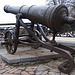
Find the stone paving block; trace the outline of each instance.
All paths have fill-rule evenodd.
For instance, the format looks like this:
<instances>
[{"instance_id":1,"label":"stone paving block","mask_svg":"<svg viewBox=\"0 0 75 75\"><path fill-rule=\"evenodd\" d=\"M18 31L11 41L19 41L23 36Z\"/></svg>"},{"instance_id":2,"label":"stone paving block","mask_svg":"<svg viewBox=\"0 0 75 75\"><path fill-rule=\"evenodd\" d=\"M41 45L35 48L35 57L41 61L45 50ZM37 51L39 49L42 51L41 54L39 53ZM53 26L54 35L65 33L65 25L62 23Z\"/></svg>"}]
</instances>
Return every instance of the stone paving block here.
<instances>
[{"instance_id":1,"label":"stone paving block","mask_svg":"<svg viewBox=\"0 0 75 75\"><path fill-rule=\"evenodd\" d=\"M48 70L48 67L44 65L39 65L37 69L37 71L43 71Z\"/></svg>"},{"instance_id":2,"label":"stone paving block","mask_svg":"<svg viewBox=\"0 0 75 75\"><path fill-rule=\"evenodd\" d=\"M49 67L58 68L58 67L62 62L56 60L55 62L54 60L52 61L51 62L47 63Z\"/></svg>"},{"instance_id":3,"label":"stone paving block","mask_svg":"<svg viewBox=\"0 0 75 75\"><path fill-rule=\"evenodd\" d=\"M13 73L20 74L22 70L18 70Z\"/></svg>"},{"instance_id":4,"label":"stone paving block","mask_svg":"<svg viewBox=\"0 0 75 75\"><path fill-rule=\"evenodd\" d=\"M47 75L48 71L44 71L41 75Z\"/></svg>"},{"instance_id":5,"label":"stone paving block","mask_svg":"<svg viewBox=\"0 0 75 75\"><path fill-rule=\"evenodd\" d=\"M14 55L8 54L6 50L4 49L3 51L1 48L0 52L1 58L8 63L11 64L23 62L28 62L35 61L35 62L39 60L46 60L46 59L50 60L52 58L62 57L57 53L53 52L50 52L50 50L42 48L34 49L29 46L25 47L22 47L18 48L15 54Z\"/></svg>"},{"instance_id":6,"label":"stone paving block","mask_svg":"<svg viewBox=\"0 0 75 75\"><path fill-rule=\"evenodd\" d=\"M55 75L62 75L59 73L55 73Z\"/></svg>"},{"instance_id":7,"label":"stone paving block","mask_svg":"<svg viewBox=\"0 0 75 75\"><path fill-rule=\"evenodd\" d=\"M1 71L0 69L0 74L1 74L7 71L6 69L2 69Z\"/></svg>"},{"instance_id":8,"label":"stone paving block","mask_svg":"<svg viewBox=\"0 0 75 75\"><path fill-rule=\"evenodd\" d=\"M26 71L31 72L33 72L33 69L31 67L27 67L26 70Z\"/></svg>"},{"instance_id":9,"label":"stone paving block","mask_svg":"<svg viewBox=\"0 0 75 75\"><path fill-rule=\"evenodd\" d=\"M12 70L8 73L14 73L19 70L16 68Z\"/></svg>"},{"instance_id":10,"label":"stone paving block","mask_svg":"<svg viewBox=\"0 0 75 75\"><path fill-rule=\"evenodd\" d=\"M10 70L12 68L9 67L7 68L3 68L7 71L6 72Z\"/></svg>"},{"instance_id":11,"label":"stone paving block","mask_svg":"<svg viewBox=\"0 0 75 75\"><path fill-rule=\"evenodd\" d=\"M21 74L24 75L31 75L27 72L25 71L22 71Z\"/></svg>"},{"instance_id":12,"label":"stone paving block","mask_svg":"<svg viewBox=\"0 0 75 75\"><path fill-rule=\"evenodd\" d=\"M16 70L16 68L13 68L9 70L8 69L7 73L13 73L14 70Z\"/></svg>"},{"instance_id":13,"label":"stone paving block","mask_svg":"<svg viewBox=\"0 0 75 75\"><path fill-rule=\"evenodd\" d=\"M1 57L3 60L10 64L13 63L17 63L21 61L19 60L21 60L19 55L14 55L6 54L2 54Z\"/></svg>"},{"instance_id":14,"label":"stone paving block","mask_svg":"<svg viewBox=\"0 0 75 75\"><path fill-rule=\"evenodd\" d=\"M60 73L61 72L57 69L59 68L55 68L50 70L52 72Z\"/></svg>"},{"instance_id":15,"label":"stone paving block","mask_svg":"<svg viewBox=\"0 0 75 75\"><path fill-rule=\"evenodd\" d=\"M68 74L60 73L62 74L60 75L70 75Z\"/></svg>"},{"instance_id":16,"label":"stone paving block","mask_svg":"<svg viewBox=\"0 0 75 75\"><path fill-rule=\"evenodd\" d=\"M42 73L42 71L38 72L36 72L35 75L41 75Z\"/></svg>"},{"instance_id":17,"label":"stone paving block","mask_svg":"<svg viewBox=\"0 0 75 75\"><path fill-rule=\"evenodd\" d=\"M20 74L15 74L5 73L2 75L22 75Z\"/></svg>"},{"instance_id":18,"label":"stone paving block","mask_svg":"<svg viewBox=\"0 0 75 75\"><path fill-rule=\"evenodd\" d=\"M18 70L24 70L25 68L25 66L20 66L22 67L18 67Z\"/></svg>"},{"instance_id":19,"label":"stone paving block","mask_svg":"<svg viewBox=\"0 0 75 75\"><path fill-rule=\"evenodd\" d=\"M30 75L35 75L34 72L29 72Z\"/></svg>"},{"instance_id":20,"label":"stone paving block","mask_svg":"<svg viewBox=\"0 0 75 75\"><path fill-rule=\"evenodd\" d=\"M53 72L49 72L49 75L55 75L55 73Z\"/></svg>"}]
</instances>

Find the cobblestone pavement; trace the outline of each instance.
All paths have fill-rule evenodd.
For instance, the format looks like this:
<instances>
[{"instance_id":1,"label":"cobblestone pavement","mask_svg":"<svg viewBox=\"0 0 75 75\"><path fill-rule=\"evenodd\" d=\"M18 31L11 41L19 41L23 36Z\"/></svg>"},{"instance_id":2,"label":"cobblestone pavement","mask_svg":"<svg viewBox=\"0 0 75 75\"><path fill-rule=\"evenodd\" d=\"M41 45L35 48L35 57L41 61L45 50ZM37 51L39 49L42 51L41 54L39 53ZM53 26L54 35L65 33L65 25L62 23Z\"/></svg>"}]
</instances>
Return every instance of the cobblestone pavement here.
<instances>
[{"instance_id":1,"label":"cobblestone pavement","mask_svg":"<svg viewBox=\"0 0 75 75\"><path fill-rule=\"evenodd\" d=\"M0 75L68 75L68 74L65 74L61 72L58 70L58 65L63 61L60 57L60 59L52 60L46 63L38 64L27 65L23 63L20 64L20 62L18 65L14 64L15 65L10 65L5 62L0 58ZM75 69L69 74L69 75L75 75Z\"/></svg>"},{"instance_id":2,"label":"cobblestone pavement","mask_svg":"<svg viewBox=\"0 0 75 75\"><path fill-rule=\"evenodd\" d=\"M1 59L0 60L0 75L68 75L68 74L65 74L60 72L57 67L58 67L58 66L62 61L61 57L60 59L54 60L52 60L46 63L33 65L27 65L23 63L20 65L21 64L15 65L17 64L11 65L10 65L5 62ZM70 75L75 75L75 70L73 70L71 74L69 74Z\"/></svg>"}]
</instances>

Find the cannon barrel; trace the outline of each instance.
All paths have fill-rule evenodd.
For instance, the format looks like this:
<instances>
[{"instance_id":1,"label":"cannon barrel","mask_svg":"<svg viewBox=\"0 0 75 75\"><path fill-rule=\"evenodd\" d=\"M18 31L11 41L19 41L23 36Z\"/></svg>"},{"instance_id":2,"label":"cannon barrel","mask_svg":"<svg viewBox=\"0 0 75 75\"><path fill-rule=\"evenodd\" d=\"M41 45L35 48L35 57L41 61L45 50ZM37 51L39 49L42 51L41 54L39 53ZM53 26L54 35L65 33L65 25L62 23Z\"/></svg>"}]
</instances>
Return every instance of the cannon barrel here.
<instances>
[{"instance_id":1,"label":"cannon barrel","mask_svg":"<svg viewBox=\"0 0 75 75\"><path fill-rule=\"evenodd\" d=\"M42 6L38 6L34 5L30 6L22 5L24 6L11 6L7 5L4 7L4 11L8 13L19 14L17 13L22 13L23 17L22 15L22 18L28 19L33 22L35 23L39 23L44 25L48 27L52 30L53 30L54 33L56 33L62 30L63 27L65 23L69 23L69 24L74 22L75 20L74 18L68 16L68 10L66 6L64 5L58 5L48 6L46 5Z\"/></svg>"}]
</instances>

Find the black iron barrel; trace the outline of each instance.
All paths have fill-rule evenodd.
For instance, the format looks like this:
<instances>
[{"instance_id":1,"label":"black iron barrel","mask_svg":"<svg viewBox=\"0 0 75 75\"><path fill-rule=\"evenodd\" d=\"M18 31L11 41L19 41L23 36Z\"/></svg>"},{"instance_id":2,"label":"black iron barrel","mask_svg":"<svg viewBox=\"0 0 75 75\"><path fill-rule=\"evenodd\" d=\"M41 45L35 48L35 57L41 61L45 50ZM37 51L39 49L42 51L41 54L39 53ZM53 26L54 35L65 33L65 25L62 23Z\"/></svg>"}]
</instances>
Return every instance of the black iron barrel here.
<instances>
[{"instance_id":1,"label":"black iron barrel","mask_svg":"<svg viewBox=\"0 0 75 75\"><path fill-rule=\"evenodd\" d=\"M33 22L35 23L39 23L44 25L48 27L52 30L55 32L53 33L56 33L60 31L61 31L61 30L63 27L65 23L73 23L74 22L74 18L68 16L68 10L66 6L64 5L58 5L48 6L46 5L42 6L38 6L34 5L30 6L22 5L24 6L11 6L7 5L4 7L4 11L8 13L19 14L17 13L22 13L23 17L22 15L22 18L28 19Z\"/></svg>"}]
</instances>

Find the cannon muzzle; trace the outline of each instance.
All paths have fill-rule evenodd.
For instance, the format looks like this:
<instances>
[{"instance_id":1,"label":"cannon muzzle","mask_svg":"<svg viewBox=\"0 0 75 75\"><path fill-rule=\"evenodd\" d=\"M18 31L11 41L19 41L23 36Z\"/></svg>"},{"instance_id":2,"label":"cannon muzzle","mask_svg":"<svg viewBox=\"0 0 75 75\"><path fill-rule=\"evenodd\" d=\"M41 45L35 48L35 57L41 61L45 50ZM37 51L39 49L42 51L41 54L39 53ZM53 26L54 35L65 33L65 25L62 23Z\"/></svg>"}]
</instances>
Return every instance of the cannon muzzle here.
<instances>
[{"instance_id":1,"label":"cannon muzzle","mask_svg":"<svg viewBox=\"0 0 75 75\"><path fill-rule=\"evenodd\" d=\"M28 19L33 22L35 23L39 23L48 27L55 33L56 33L60 31L61 31L65 23L69 23L70 24L74 22L75 20L74 18L68 16L68 10L66 6L64 5L58 5L48 6L46 5L42 6L38 6L34 5L30 6L22 5L24 6L11 6L7 5L4 7L4 11L8 13L19 14L17 13L22 13L22 18Z\"/></svg>"}]
</instances>

